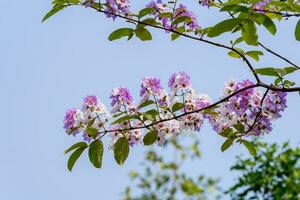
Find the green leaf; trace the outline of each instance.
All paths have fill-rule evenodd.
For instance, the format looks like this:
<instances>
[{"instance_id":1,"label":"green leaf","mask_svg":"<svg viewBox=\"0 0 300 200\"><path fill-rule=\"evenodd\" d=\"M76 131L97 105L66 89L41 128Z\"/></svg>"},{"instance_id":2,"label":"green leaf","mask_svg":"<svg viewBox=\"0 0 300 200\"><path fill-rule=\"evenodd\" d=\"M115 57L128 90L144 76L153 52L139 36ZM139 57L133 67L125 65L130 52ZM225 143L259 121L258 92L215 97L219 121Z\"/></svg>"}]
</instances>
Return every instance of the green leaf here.
<instances>
[{"instance_id":1,"label":"green leaf","mask_svg":"<svg viewBox=\"0 0 300 200\"><path fill-rule=\"evenodd\" d=\"M71 155L69 158L67 166L68 166L69 171L73 171L72 170L74 166L74 165L83 152L87 147L86 145L85 147L81 147L76 149Z\"/></svg>"},{"instance_id":2,"label":"green leaf","mask_svg":"<svg viewBox=\"0 0 300 200\"><path fill-rule=\"evenodd\" d=\"M128 156L129 152L129 145L127 139L124 137L123 137L119 139L118 140L115 144L114 147L114 156L116 161L119 165L123 165Z\"/></svg>"},{"instance_id":3,"label":"green leaf","mask_svg":"<svg viewBox=\"0 0 300 200\"><path fill-rule=\"evenodd\" d=\"M300 21L299 19L296 25L295 32L295 36L296 40L300 41Z\"/></svg>"},{"instance_id":4,"label":"green leaf","mask_svg":"<svg viewBox=\"0 0 300 200\"><path fill-rule=\"evenodd\" d=\"M230 11L243 12L247 12L249 9L247 7L239 5L226 5L220 9L221 12L226 11Z\"/></svg>"},{"instance_id":5,"label":"green leaf","mask_svg":"<svg viewBox=\"0 0 300 200\"><path fill-rule=\"evenodd\" d=\"M243 23L243 27L241 33L242 31L242 37L244 40L248 45L252 45L257 46L258 44L258 36L256 32L256 27L253 21L248 19L244 21L246 23Z\"/></svg>"},{"instance_id":6,"label":"green leaf","mask_svg":"<svg viewBox=\"0 0 300 200\"><path fill-rule=\"evenodd\" d=\"M189 17L187 16L179 16L181 17L177 17L173 22L173 26L174 25L181 23L189 23L193 20Z\"/></svg>"},{"instance_id":7,"label":"green leaf","mask_svg":"<svg viewBox=\"0 0 300 200\"><path fill-rule=\"evenodd\" d=\"M141 10L140 9L138 17L141 18L154 12L155 12L155 9L153 8L145 8Z\"/></svg>"},{"instance_id":8,"label":"green leaf","mask_svg":"<svg viewBox=\"0 0 300 200\"><path fill-rule=\"evenodd\" d=\"M54 6L44 17L42 20L42 22L46 21L46 20L55 14L62 10L67 6L65 5L57 5L59 6Z\"/></svg>"},{"instance_id":9,"label":"green leaf","mask_svg":"<svg viewBox=\"0 0 300 200\"><path fill-rule=\"evenodd\" d=\"M286 75L294 72L298 70L298 68L292 66L290 67L286 67L282 69L286 71Z\"/></svg>"},{"instance_id":10,"label":"green leaf","mask_svg":"<svg viewBox=\"0 0 300 200\"><path fill-rule=\"evenodd\" d=\"M173 41L180 37L180 34L176 33L173 32L171 35L171 40ZM175 30L180 33L184 33L185 31L185 27L183 26L180 27Z\"/></svg>"},{"instance_id":11,"label":"green leaf","mask_svg":"<svg viewBox=\"0 0 300 200\"><path fill-rule=\"evenodd\" d=\"M246 52L246 55L250 56L252 58L257 61L259 61L259 56L262 56L263 54L263 52L259 51L250 51Z\"/></svg>"},{"instance_id":12,"label":"green leaf","mask_svg":"<svg viewBox=\"0 0 300 200\"><path fill-rule=\"evenodd\" d=\"M224 137L229 138L233 135L233 131L232 128L229 127L227 128L223 131L219 134Z\"/></svg>"},{"instance_id":13,"label":"green leaf","mask_svg":"<svg viewBox=\"0 0 300 200\"><path fill-rule=\"evenodd\" d=\"M157 25L158 24L154 18L146 18L148 19L144 19L142 22L148 25Z\"/></svg>"},{"instance_id":14,"label":"green leaf","mask_svg":"<svg viewBox=\"0 0 300 200\"><path fill-rule=\"evenodd\" d=\"M234 128L241 133L244 133L244 128L243 124L239 123L236 124L232 126L234 127Z\"/></svg>"},{"instance_id":15,"label":"green leaf","mask_svg":"<svg viewBox=\"0 0 300 200\"><path fill-rule=\"evenodd\" d=\"M159 18L172 18L173 17L173 13L169 12L164 12L166 13L161 13L159 14Z\"/></svg>"},{"instance_id":16,"label":"green leaf","mask_svg":"<svg viewBox=\"0 0 300 200\"><path fill-rule=\"evenodd\" d=\"M127 121L133 118L131 117L133 116L127 115L125 116L124 116L111 123L111 125L118 124L123 123L121 122Z\"/></svg>"},{"instance_id":17,"label":"green leaf","mask_svg":"<svg viewBox=\"0 0 300 200\"><path fill-rule=\"evenodd\" d=\"M197 184L195 183L190 179L188 179L184 180L181 184L181 190L188 196L194 196L200 193L201 193L205 192L200 188L199 188Z\"/></svg>"},{"instance_id":18,"label":"green leaf","mask_svg":"<svg viewBox=\"0 0 300 200\"><path fill-rule=\"evenodd\" d=\"M95 167L97 168L101 168L102 164L103 150L103 144L101 140L96 140L90 144L89 151L89 158L91 162L94 166Z\"/></svg>"},{"instance_id":19,"label":"green leaf","mask_svg":"<svg viewBox=\"0 0 300 200\"><path fill-rule=\"evenodd\" d=\"M226 139L224 143L223 143L221 147L221 151L223 152L229 148L233 143L233 139L229 138L227 140Z\"/></svg>"},{"instance_id":20,"label":"green leaf","mask_svg":"<svg viewBox=\"0 0 300 200\"><path fill-rule=\"evenodd\" d=\"M172 107L172 112L175 112L184 108L184 104L179 102L176 102Z\"/></svg>"},{"instance_id":21,"label":"green leaf","mask_svg":"<svg viewBox=\"0 0 300 200\"><path fill-rule=\"evenodd\" d=\"M152 130L146 134L143 139L143 142L145 146L152 145L155 141L156 143L157 137L157 130Z\"/></svg>"},{"instance_id":22,"label":"green leaf","mask_svg":"<svg viewBox=\"0 0 300 200\"><path fill-rule=\"evenodd\" d=\"M291 73L296 72L294 71L299 70L295 67L291 66L292 67L278 68L265 68L255 69L256 73L263 75L279 77L280 76L284 76Z\"/></svg>"},{"instance_id":23,"label":"green leaf","mask_svg":"<svg viewBox=\"0 0 300 200\"><path fill-rule=\"evenodd\" d=\"M148 41L153 39L152 38L151 34L146 28L142 27L138 28L135 30L136 37L137 36L140 40L144 41Z\"/></svg>"},{"instance_id":24,"label":"green leaf","mask_svg":"<svg viewBox=\"0 0 300 200\"><path fill-rule=\"evenodd\" d=\"M157 110L153 109L147 111L143 114L145 118L146 121L147 119L152 121L155 120L155 119L158 114Z\"/></svg>"},{"instance_id":25,"label":"green leaf","mask_svg":"<svg viewBox=\"0 0 300 200\"><path fill-rule=\"evenodd\" d=\"M241 56L237 53L235 51L231 51L227 53L230 57L236 58L240 58Z\"/></svg>"},{"instance_id":26,"label":"green leaf","mask_svg":"<svg viewBox=\"0 0 300 200\"><path fill-rule=\"evenodd\" d=\"M271 34L275 35L275 34L277 30L276 31L276 26L272 19L271 20L268 16L264 15L265 16L265 20L263 21L263 25Z\"/></svg>"},{"instance_id":27,"label":"green leaf","mask_svg":"<svg viewBox=\"0 0 300 200\"><path fill-rule=\"evenodd\" d=\"M155 103L155 102L151 100L148 100L142 103L137 107L140 109L146 107Z\"/></svg>"},{"instance_id":28,"label":"green leaf","mask_svg":"<svg viewBox=\"0 0 300 200\"><path fill-rule=\"evenodd\" d=\"M119 113L118 113L112 116L114 118L116 118L126 113L126 111L124 111Z\"/></svg>"},{"instance_id":29,"label":"green leaf","mask_svg":"<svg viewBox=\"0 0 300 200\"><path fill-rule=\"evenodd\" d=\"M220 35L226 32L232 31L233 29L243 21L246 19L240 18L235 18L233 19L228 19L221 22L217 24L209 31L208 36L209 37L215 37Z\"/></svg>"},{"instance_id":30,"label":"green leaf","mask_svg":"<svg viewBox=\"0 0 300 200\"><path fill-rule=\"evenodd\" d=\"M256 156L256 150L252 143L249 142L245 140L242 140L242 144L247 148L249 152L252 156Z\"/></svg>"},{"instance_id":31,"label":"green leaf","mask_svg":"<svg viewBox=\"0 0 300 200\"><path fill-rule=\"evenodd\" d=\"M122 28L118 29L111 33L109 37L108 36L109 41L113 41L114 40L120 39L120 38L132 35L132 34L134 30L130 28Z\"/></svg>"},{"instance_id":32,"label":"green leaf","mask_svg":"<svg viewBox=\"0 0 300 200\"><path fill-rule=\"evenodd\" d=\"M258 75L259 74L267 76L273 76L277 77L279 76L277 72L274 71L274 68L258 68L260 69L255 69L255 71Z\"/></svg>"},{"instance_id":33,"label":"green leaf","mask_svg":"<svg viewBox=\"0 0 300 200\"><path fill-rule=\"evenodd\" d=\"M86 131L88 135L89 136L93 138L96 138L98 134L98 130L97 129L92 127L88 127L86 130Z\"/></svg>"},{"instance_id":34,"label":"green leaf","mask_svg":"<svg viewBox=\"0 0 300 200\"><path fill-rule=\"evenodd\" d=\"M82 147L86 147L87 145L87 143L83 142L79 142L75 144L70 147L64 151L64 154L66 154L75 149Z\"/></svg>"}]
</instances>

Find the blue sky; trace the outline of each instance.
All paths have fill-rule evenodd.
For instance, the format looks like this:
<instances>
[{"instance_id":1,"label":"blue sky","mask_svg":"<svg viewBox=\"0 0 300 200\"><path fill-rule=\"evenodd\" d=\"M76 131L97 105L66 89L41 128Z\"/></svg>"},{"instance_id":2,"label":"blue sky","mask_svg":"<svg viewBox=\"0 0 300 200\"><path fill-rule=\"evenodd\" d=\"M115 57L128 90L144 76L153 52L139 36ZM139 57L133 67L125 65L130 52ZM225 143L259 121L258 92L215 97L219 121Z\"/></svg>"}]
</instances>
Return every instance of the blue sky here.
<instances>
[{"instance_id":1,"label":"blue sky","mask_svg":"<svg viewBox=\"0 0 300 200\"><path fill-rule=\"evenodd\" d=\"M0 199L30 199L35 200L70 199L75 200L85 198L114 200L119 199L122 191L129 182L127 174L130 169L139 169L143 154L144 148L138 147L133 149L124 167L117 166L113 159L112 151L105 150L103 169L99 170L93 168L84 155L79 161L71 174L66 167L67 157L63 155L64 149L78 140L63 133L62 124L64 112L69 107L80 106L83 96L90 94L97 94L105 104L109 105L109 93L114 86L125 85L131 89L132 93L137 98L141 78L146 75L160 77L165 83L172 73L183 70L190 74L195 88L200 92L205 92L217 100L224 82L231 78L242 79L249 77L250 73L240 60L229 59L223 49L217 49L207 45L182 38L172 43L164 32L153 31L153 42L141 42L135 39L129 42L122 40L110 42L106 39L111 31L124 25L121 21L112 22L97 13L81 8L70 8L41 25L42 16L50 9L50 0L37 1L30 0L26 1L0 1L0 24L1 28L0 47L0 83L2 112L0 118L2 129L2 136L0 148ZM229 167L234 163L236 154L245 153L243 146L235 145L223 154L219 151L223 141L207 124L199 134L203 158L200 164L187 166L188 171L204 173L209 176L222 178L221 185L225 188L233 182L235 175L229 171ZM299 145L299 133L298 128L300 108L300 96L291 93L288 97L289 108L284 112L284 117L276 122L272 133L264 137L265 141L281 143L286 140L291 140L293 145ZM273 37L263 30L261 41L296 62L300 63L299 51L300 43L295 41L293 34L296 20L289 20L279 26L278 36ZM215 24L222 16L212 9L208 10L196 6L196 0L192 7L194 12L199 14L199 22L202 26ZM283 67L288 65L266 53L269 58L264 58L260 64L254 63L255 67L264 67L268 66ZM299 73L292 77L299 82ZM226 39L227 35L219 40Z\"/></svg>"}]
</instances>

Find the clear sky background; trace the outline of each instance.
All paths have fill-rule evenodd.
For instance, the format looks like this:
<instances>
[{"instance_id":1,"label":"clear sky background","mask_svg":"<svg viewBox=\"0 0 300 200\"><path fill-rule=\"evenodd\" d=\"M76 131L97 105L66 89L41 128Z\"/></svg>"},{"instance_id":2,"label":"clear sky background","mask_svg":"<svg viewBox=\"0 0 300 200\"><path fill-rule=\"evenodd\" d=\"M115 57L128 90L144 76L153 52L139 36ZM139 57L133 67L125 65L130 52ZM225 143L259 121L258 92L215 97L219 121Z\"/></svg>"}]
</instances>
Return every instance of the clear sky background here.
<instances>
[{"instance_id":1,"label":"clear sky background","mask_svg":"<svg viewBox=\"0 0 300 200\"><path fill-rule=\"evenodd\" d=\"M109 103L108 95L113 87L123 85L129 87L137 100L140 82L143 76L158 76L165 82L172 73L184 70L191 75L193 85L198 91L207 93L217 100L225 81L234 78L240 80L251 76L242 61L228 58L225 50L182 38L172 43L164 32L153 31L153 42L141 42L135 39L129 42L125 40L110 42L106 39L111 31L124 25L120 20L114 22L91 10L80 8L69 8L41 25L42 16L51 8L50 0L5 1L0 0L0 69L1 113L0 117L1 129L0 162L0 200L19 200L24 199L37 200L70 199L74 200L89 199L117 200L129 181L127 174L130 169L138 169L143 156L144 148L133 148L128 159L123 167L118 166L113 159L113 152L106 150L102 170L94 169L89 163L86 155L79 160L71 174L66 167L67 157L63 155L64 149L78 140L66 135L61 127L65 110L70 107L80 107L83 96L96 93L108 107ZM191 172L222 178L221 185L225 188L232 184L235 176L229 169L238 154L246 152L242 146L236 145L224 153L219 152L223 140L206 125L198 135L201 139L202 160L199 164L186 167ZM300 142L299 130L300 96L291 93L288 97L288 107L283 118L276 122L272 133L264 137L264 141L281 143L289 139L295 147ZM300 42L295 42L293 34L296 20L289 20L279 26L278 36L273 37L263 30L261 40L268 46L288 57L296 63L300 63ZM195 1L190 4L193 11L199 15L199 23L204 26L213 24L223 17L214 10L198 7ZM269 58L264 58L260 64L254 63L256 67L274 66L283 67L288 65L266 53ZM299 73L292 78L300 83ZM138 4L143 5L147 1L142 1Z\"/></svg>"}]
</instances>

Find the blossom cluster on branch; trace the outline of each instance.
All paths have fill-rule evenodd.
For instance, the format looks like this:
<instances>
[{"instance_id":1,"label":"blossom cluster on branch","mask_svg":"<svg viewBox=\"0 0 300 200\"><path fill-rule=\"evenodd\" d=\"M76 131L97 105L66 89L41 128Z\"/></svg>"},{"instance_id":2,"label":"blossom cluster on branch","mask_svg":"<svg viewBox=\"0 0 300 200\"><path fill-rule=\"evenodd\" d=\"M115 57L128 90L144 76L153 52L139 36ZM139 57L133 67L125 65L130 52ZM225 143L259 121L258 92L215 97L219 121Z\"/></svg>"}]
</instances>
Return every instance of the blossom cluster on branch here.
<instances>
[{"instance_id":1,"label":"blossom cluster on branch","mask_svg":"<svg viewBox=\"0 0 300 200\"><path fill-rule=\"evenodd\" d=\"M110 96L112 109L109 113L106 108L96 96L92 95L86 96L83 100L83 104L81 109L74 108L67 110L64 121L64 128L68 134L77 135L81 133L84 141L89 143L93 141L99 141L107 134L113 139L110 146L113 150L120 139L127 145L132 147L138 144L151 145L155 143L159 145L163 145L168 137L174 137L179 134L190 131L195 132L199 132L203 124L204 120L208 120L216 132L230 141L244 141L244 137L249 136L258 136L271 132L273 120L278 119L286 107L286 93L278 91L268 91L264 92L255 87L247 89L241 92L237 91L256 85L252 82L248 80L240 82L232 80L225 84L221 99L233 94L231 98L222 102L215 106L209 107L213 103L210 97L205 94L198 94L193 88L190 81L190 77L185 72L173 73L168 82L169 91L164 90L159 79L152 77L146 77L142 79L140 94L141 100L136 103L127 88L122 86L113 89Z\"/></svg>"}]
</instances>

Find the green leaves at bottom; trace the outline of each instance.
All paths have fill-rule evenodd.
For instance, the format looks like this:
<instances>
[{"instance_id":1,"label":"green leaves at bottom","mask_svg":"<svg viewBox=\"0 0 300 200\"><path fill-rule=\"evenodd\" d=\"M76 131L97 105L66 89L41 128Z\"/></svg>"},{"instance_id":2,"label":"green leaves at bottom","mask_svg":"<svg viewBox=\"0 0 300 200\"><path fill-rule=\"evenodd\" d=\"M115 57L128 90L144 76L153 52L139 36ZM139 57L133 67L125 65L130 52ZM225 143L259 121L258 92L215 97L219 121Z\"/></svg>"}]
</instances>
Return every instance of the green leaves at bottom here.
<instances>
[{"instance_id":1,"label":"green leaves at bottom","mask_svg":"<svg viewBox=\"0 0 300 200\"><path fill-rule=\"evenodd\" d=\"M129 154L129 145L127 139L124 137L123 137L119 139L118 140L115 144L114 147L114 156L116 161L119 165L123 165Z\"/></svg>"},{"instance_id":2,"label":"green leaves at bottom","mask_svg":"<svg viewBox=\"0 0 300 200\"><path fill-rule=\"evenodd\" d=\"M73 171L72 170L74 166L74 165L83 152L87 147L88 146L84 146L77 148L71 155L69 158L67 166L68 166L69 171Z\"/></svg>"},{"instance_id":3,"label":"green leaves at bottom","mask_svg":"<svg viewBox=\"0 0 300 200\"><path fill-rule=\"evenodd\" d=\"M95 167L97 168L101 168L102 164L103 150L103 144L101 140L96 140L90 144L89 151L89 158L91 162L94 166Z\"/></svg>"}]
</instances>

